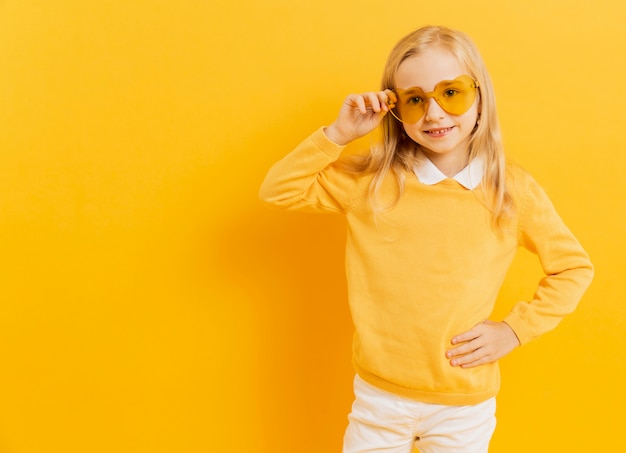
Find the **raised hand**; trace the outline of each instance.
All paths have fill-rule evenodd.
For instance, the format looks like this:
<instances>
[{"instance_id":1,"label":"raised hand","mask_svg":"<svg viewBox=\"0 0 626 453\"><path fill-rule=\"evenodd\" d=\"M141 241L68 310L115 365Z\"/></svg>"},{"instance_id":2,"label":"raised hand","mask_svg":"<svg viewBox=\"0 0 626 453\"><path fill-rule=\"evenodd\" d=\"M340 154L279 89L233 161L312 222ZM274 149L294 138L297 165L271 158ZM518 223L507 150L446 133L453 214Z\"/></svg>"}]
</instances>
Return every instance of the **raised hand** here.
<instances>
[{"instance_id":1,"label":"raised hand","mask_svg":"<svg viewBox=\"0 0 626 453\"><path fill-rule=\"evenodd\" d=\"M340 145L345 145L356 139L366 135L377 127L393 105L397 100L395 94L389 90L375 92L370 92L359 94L351 94L345 100L339 112L337 119L329 126L325 130L326 135L334 142Z\"/></svg>"}]
</instances>

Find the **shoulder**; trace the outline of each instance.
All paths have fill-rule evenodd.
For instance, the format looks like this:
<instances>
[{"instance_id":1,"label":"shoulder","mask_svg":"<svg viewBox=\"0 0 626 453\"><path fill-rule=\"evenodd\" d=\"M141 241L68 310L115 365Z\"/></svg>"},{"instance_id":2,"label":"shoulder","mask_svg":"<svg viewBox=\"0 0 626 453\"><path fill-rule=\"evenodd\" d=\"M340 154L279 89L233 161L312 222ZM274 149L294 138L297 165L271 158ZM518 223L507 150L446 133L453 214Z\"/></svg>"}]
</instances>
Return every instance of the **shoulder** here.
<instances>
[{"instance_id":1,"label":"shoulder","mask_svg":"<svg viewBox=\"0 0 626 453\"><path fill-rule=\"evenodd\" d=\"M512 184L526 184L534 180L534 179L530 172L517 163L512 161L507 160L506 165L506 177L507 183Z\"/></svg>"},{"instance_id":2,"label":"shoulder","mask_svg":"<svg viewBox=\"0 0 626 453\"><path fill-rule=\"evenodd\" d=\"M524 199L531 192L542 191L540 185L530 172L515 162L507 161L506 166L506 185L509 192L515 199Z\"/></svg>"},{"instance_id":3,"label":"shoulder","mask_svg":"<svg viewBox=\"0 0 626 453\"><path fill-rule=\"evenodd\" d=\"M539 221L545 221L554 214L555 209L551 200L543 188L530 172L517 163L507 162L506 179L506 189L513 201L519 222L518 227L520 231L524 230L527 223L533 219Z\"/></svg>"},{"instance_id":4,"label":"shoulder","mask_svg":"<svg viewBox=\"0 0 626 453\"><path fill-rule=\"evenodd\" d=\"M519 165L514 163L507 163L507 189L513 198L520 217L520 229L523 230L526 224L534 222L548 222L556 213L553 203L544 189L530 173Z\"/></svg>"}]
</instances>

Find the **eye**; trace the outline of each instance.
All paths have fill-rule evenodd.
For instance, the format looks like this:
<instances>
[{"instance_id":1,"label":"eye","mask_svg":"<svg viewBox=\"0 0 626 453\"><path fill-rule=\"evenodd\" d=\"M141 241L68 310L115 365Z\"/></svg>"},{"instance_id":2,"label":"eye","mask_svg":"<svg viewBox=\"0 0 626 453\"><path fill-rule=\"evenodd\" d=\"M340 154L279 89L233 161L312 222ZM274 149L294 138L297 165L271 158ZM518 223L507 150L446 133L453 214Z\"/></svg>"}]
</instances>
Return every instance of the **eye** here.
<instances>
[{"instance_id":1,"label":"eye","mask_svg":"<svg viewBox=\"0 0 626 453\"><path fill-rule=\"evenodd\" d=\"M446 97L452 97L459 93L458 92L458 91L454 89L450 88L451 89L448 89L443 92L443 96Z\"/></svg>"},{"instance_id":2,"label":"eye","mask_svg":"<svg viewBox=\"0 0 626 453\"><path fill-rule=\"evenodd\" d=\"M424 102L422 98L421 97L415 96L416 97L412 97L407 100L407 103L412 105L416 105Z\"/></svg>"}]
</instances>

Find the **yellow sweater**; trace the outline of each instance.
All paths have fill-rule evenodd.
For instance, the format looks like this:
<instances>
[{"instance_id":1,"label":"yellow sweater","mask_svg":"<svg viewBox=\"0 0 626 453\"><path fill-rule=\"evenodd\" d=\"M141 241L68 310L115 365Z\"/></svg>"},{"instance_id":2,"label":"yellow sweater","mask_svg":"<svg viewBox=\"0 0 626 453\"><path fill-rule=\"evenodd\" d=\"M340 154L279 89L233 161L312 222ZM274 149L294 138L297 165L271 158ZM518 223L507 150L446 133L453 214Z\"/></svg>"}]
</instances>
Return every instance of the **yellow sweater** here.
<instances>
[{"instance_id":1,"label":"yellow sweater","mask_svg":"<svg viewBox=\"0 0 626 453\"><path fill-rule=\"evenodd\" d=\"M333 165L344 149L329 140L320 129L270 169L260 191L260 198L269 204L283 209L343 213L347 220L346 269L350 309L354 324L353 359L356 370L364 380L384 390L429 403L452 405L476 404L495 395L499 388L499 371L497 363L466 369L451 367L445 356L452 337L489 318L503 280L518 247L522 246L537 254L545 273L532 300L517 303L504 320L514 331L522 344L555 327L562 318L573 310L592 279L593 269L587 254L557 214L547 196L530 175L515 166L509 166L507 182L517 208L512 226L503 234L495 234L490 225L490 214L474 193L482 189L468 190L450 178L431 186L421 184L413 174L407 174L405 191L394 208L375 219L367 199L371 173L355 174L343 172ZM395 192L395 183L390 176L383 184L382 198L392 197Z\"/></svg>"}]
</instances>

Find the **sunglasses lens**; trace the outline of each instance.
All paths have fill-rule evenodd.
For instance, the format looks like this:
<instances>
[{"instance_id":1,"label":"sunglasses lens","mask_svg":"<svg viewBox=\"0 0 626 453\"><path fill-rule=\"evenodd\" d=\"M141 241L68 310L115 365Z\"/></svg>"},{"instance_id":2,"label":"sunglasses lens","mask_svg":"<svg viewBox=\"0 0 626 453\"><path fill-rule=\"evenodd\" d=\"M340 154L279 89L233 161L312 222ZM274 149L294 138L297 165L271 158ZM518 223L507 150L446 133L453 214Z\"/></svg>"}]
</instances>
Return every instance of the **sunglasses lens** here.
<instances>
[{"instance_id":1,"label":"sunglasses lens","mask_svg":"<svg viewBox=\"0 0 626 453\"><path fill-rule=\"evenodd\" d=\"M466 75L459 77L453 81L449 82L442 82L436 86L435 97L442 108L447 112L454 115L460 115L468 111L475 101L476 95L476 84L471 77Z\"/></svg>"},{"instance_id":2,"label":"sunglasses lens","mask_svg":"<svg viewBox=\"0 0 626 453\"><path fill-rule=\"evenodd\" d=\"M413 124L419 121L426 111L430 98L434 98L441 108L448 113L455 115L460 115L466 112L473 104L476 97L477 85L470 76L464 75L450 81L442 81L437 84L434 91L430 93L425 93L421 88L417 87L406 89L398 89L394 90L397 97L397 101L392 111L395 117L404 123Z\"/></svg>"},{"instance_id":3,"label":"sunglasses lens","mask_svg":"<svg viewBox=\"0 0 626 453\"><path fill-rule=\"evenodd\" d=\"M405 90L401 89L394 90L396 94L397 100L394 107L391 111L397 119L404 123L410 124L414 124L422 117L425 112L425 107L427 100L426 95L422 89L418 87L414 87Z\"/></svg>"}]
</instances>

